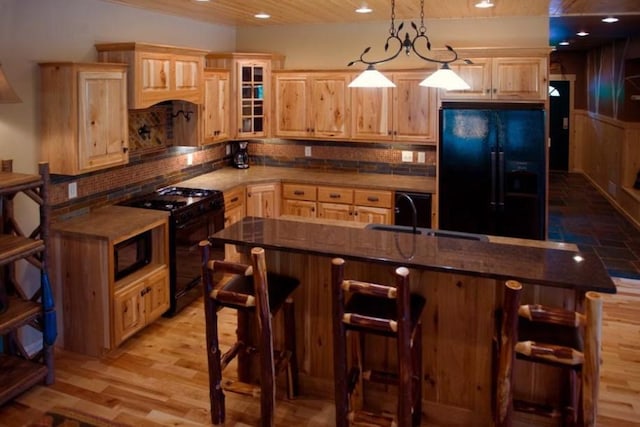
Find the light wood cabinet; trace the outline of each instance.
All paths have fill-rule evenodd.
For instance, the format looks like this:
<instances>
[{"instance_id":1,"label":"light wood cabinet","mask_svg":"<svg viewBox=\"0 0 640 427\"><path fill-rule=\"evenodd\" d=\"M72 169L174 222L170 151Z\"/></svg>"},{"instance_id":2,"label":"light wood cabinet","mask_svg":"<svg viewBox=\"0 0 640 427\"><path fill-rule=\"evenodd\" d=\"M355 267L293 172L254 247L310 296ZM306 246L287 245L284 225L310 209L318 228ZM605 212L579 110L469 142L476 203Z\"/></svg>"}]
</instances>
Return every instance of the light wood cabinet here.
<instances>
[{"instance_id":1,"label":"light wood cabinet","mask_svg":"<svg viewBox=\"0 0 640 427\"><path fill-rule=\"evenodd\" d=\"M165 269L161 269L116 291L113 298L113 321L114 345L116 346L161 316L169 307L169 278Z\"/></svg>"},{"instance_id":2,"label":"light wood cabinet","mask_svg":"<svg viewBox=\"0 0 640 427\"><path fill-rule=\"evenodd\" d=\"M246 189L246 215L250 216L272 218L277 218L280 214L281 188L280 183L265 183L261 184L248 185Z\"/></svg>"},{"instance_id":3,"label":"light wood cabinet","mask_svg":"<svg viewBox=\"0 0 640 427\"><path fill-rule=\"evenodd\" d=\"M128 102L131 109L143 109L163 101L178 100L186 101L196 104L203 104L203 80L204 58L207 52L203 50L132 42L130 43L108 43L95 45L99 62L115 62L128 64L129 68L128 80L129 92Z\"/></svg>"},{"instance_id":4,"label":"light wood cabinet","mask_svg":"<svg viewBox=\"0 0 640 427\"><path fill-rule=\"evenodd\" d=\"M354 189L342 187L330 187L320 186L318 189L318 217L326 219L346 220L355 221L366 223L372 223L391 224L393 219L392 210L392 192L384 190L376 190Z\"/></svg>"},{"instance_id":5,"label":"light wood cabinet","mask_svg":"<svg viewBox=\"0 0 640 427\"><path fill-rule=\"evenodd\" d=\"M225 207L224 224L225 228L240 220L246 216L245 195L245 186L240 186L224 192L224 203ZM236 245L225 244L225 259L229 261L240 262L241 260L241 255L236 249Z\"/></svg>"},{"instance_id":6,"label":"light wood cabinet","mask_svg":"<svg viewBox=\"0 0 640 427\"><path fill-rule=\"evenodd\" d=\"M440 97L444 100L456 99L507 100L526 100L543 101L547 99L548 93L548 58L546 57L470 58L473 64L456 63L449 66L472 87L468 90L454 91L443 91Z\"/></svg>"},{"instance_id":7,"label":"light wood cabinet","mask_svg":"<svg viewBox=\"0 0 640 427\"><path fill-rule=\"evenodd\" d=\"M344 72L297 72L281 71L274 73L274 136L294 138L324 138L347 139L350 134L350 94L348 86L352 74Z\"/></svg>"},{"instance_id":8,"label":"light wood cabinet","mask_svg":"<svg viewBox=\"0 0 640 427\"><path fill-rule=\"evenodd\" d=\"M230 70L231 95L230 100L230 138L246 138L265 137L269 136L271 97L271 70L280 68L284 57L273 54L249 53L211 53L206 56L206 66L212 68L220 68Z\"/></svg>"},{"instance_id":9,"label":"light wood cabinet","mask_svg":"<svg viewBox=\"0 0 640 427\"><path fill-rule=\"evenodd\" d=\"M0 354L0 406L9 401L19 394L39 383L52 384L54 380L54 342L56 338L47 322L50 318L45 316L56 316L54 301L42 296L53 294L48 280L41 280L40 285L31 291L27 283L22 283L22 274L18 274L19 264L27 262L39 270L37 277L48 278L48 251L49 243L48 190L49 180L48 165L44 163L39 164L39 175L12 173L12 160L2 160L0 175L0 340L5 345ZM36 202L39 213L39 221L32 233L24 234L21 230L24 225L23 218L15 217L13 201L20 192L25 199ZM21 340L19 330L29 325L40 330L42 341L42 350L37 352L28 352Z\"/></svg>"},{"instance_id":10,"label":"light wood cabinet","mask_svg":"<svg viewBox=\"0 0 640 427\"><path fill-rule=\"evenodd\" d=\"M100 356L114 349L124 340L159 317L169 308L168 233L168 213L163 211L117 206L109 206L92 211L88 214L57 223L52 228L52 264L53 280L62 290L60 323L64 326L59 342L65 349L93 356ZM146 234L150 235L150 259L146 264L122 278L116 278L114 247L132 237Z\"/></svg>"},{"instance_id":11,"label":"light wood cabinet","mask_svg":"<svg viewBox=\"0 0 640 427\"><path fill-rule=\"evenodd\" d=\"M416 72L398 72L391 74L390 78L396 84L395 88L351 88L352 131L350 135L353 139L434 143L437 143L437 89L419 86L420 82L428 75L430 71Z\"/></svg>"},{"instance_id":12,"label":"light wood cabinet","mask_svg":"<svg viewBox=\"0 0 640 427\"><path fill-rule=\"evenodd\" d=\"M204 76L204 103L201 108L202 116L203 142L206 144L228 139L229 137L229 117L230 87L229 72L225 70L217 70L205 69Z\"/></svg>"},{"instance_id":13,"label":"light wood cabinet","mask_svg":"<svg viewBox=\"0 0 640 427\"><path fill-rule=\"evenodd\" d=\"M289 183L284 183L282 186L282 215L291 215L309 218L315 218L317 214L317 205L316 201L317 197L317 187L312 185Z\"/></svg>"},{"instance_id":14,"label":"light wood cabinet","mask_svg":"<svg viewBox=\"0 0 640 427\"><path fill-rule=\"evenodd\" d=\"M89 63L40 63L41 134L42 144L41 158L49 163L51 173L67 175L76 175L128 163L128 129L126 83L126 66L121 64Z\"/></svg>"}]
</instances>

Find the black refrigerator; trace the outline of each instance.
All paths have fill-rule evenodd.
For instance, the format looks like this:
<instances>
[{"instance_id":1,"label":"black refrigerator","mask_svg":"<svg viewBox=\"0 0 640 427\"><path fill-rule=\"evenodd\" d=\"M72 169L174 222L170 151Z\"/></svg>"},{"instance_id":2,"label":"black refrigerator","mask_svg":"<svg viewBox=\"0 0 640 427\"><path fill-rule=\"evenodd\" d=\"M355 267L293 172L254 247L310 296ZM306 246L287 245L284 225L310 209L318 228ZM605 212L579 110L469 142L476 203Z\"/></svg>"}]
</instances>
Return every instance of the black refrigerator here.
<instances>
[{"instance_id":1,"label":"black refrigerator","mask_svg":"<svg viewBox=\"0 0 640 427\"><path fill-rule=\"evenodd\" d=\"M499 103L443 103L440 112L439 169L438 173L439 229L503 236L544 240L546 225L546 180L545 113L544 104Z\"/></svg>"}]
</instances>

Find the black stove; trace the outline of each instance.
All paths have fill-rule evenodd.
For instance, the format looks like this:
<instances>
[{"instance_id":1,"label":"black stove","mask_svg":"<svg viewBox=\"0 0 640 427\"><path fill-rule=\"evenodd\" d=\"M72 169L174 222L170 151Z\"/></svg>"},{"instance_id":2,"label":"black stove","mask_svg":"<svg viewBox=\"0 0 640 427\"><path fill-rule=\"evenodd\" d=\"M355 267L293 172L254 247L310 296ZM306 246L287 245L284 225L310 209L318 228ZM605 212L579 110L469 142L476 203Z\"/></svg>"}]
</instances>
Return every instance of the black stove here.
<instances>
[{"instance_id":1,"label":"black stove","mask_svg":"<svg viewBox=\"0 0 640 427\"><path fill-rule=\"evenodd\" d=\"M201 267L199 243L224 227L224 201L222 191L171 186L163 188L137 198L122 203L122 205L141 208L170 211L169 255L170 279L170 308L165 315L172 316L199 297L202 293L201 282ZM224 247L213 248L214 255L220 259L224 259Z\"/></svg>"}]
</instances>

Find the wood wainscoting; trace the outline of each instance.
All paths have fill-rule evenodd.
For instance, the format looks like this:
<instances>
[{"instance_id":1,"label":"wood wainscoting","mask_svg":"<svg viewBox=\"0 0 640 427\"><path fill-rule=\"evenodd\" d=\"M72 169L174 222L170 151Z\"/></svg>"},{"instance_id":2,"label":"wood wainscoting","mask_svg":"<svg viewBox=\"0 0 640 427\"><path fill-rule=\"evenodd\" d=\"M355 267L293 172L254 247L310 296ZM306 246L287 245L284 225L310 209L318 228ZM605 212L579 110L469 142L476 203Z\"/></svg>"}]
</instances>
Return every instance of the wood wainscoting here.
<instances>
[{"instance_id":1,"label":"wood wainscoting","mask_svg":"<svg viewBox=\"0 0 640 427\"><path fill-rule=\"evenodd\" d=\"M576 161L575 165L577 170L584 173L610 202L631 220L640 229L640 190L633 187L640 169L640 122L625 122L582 110L575 110L574 115L574 130L575 144L572 150L572 156Z\"/></svg>"}]
</instances>

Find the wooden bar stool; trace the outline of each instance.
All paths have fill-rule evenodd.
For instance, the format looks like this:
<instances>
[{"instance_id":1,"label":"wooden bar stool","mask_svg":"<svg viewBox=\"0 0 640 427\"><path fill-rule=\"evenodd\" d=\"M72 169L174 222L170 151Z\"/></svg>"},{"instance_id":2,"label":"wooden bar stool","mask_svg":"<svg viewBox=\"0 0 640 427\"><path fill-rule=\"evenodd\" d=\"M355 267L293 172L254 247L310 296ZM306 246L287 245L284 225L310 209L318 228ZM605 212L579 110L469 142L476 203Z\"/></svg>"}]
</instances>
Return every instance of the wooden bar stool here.
<instances>
[{"instance_id":1,"label":"wooden bar stool","mask_svg":"<svg viewBox=\"0 0 640 427\"><path fill-rule=\"evenodd\" d=\"M395 426L406 427L420 425L422 413L421 409L422 393L422 332L420 318L425 305L425 298L410 293L409 284L409 270L403 266L395 269L395 286L389 286L352 280L344 278L344 260L336 257L332 262L332 286L334 345L334 366L336 413L336 427L347 427L350 423L371 426ZM351 351L353 362L350 367L347 361L347 330L351 333L368 333L395 338L397 350L397 371L391 373L365 369L363 365L364 359L363 337L353 337ZM362 396L362 381L371 381L398 386L396 419L392 415L369 412L357 407L355 395Z\"/></svg>"},{"instance_id":2,"label":"wooden bar stool","mask_svg":"<svg viewBox=\"0 0 640 427\"><path fill-rule=\"evenodd\" d=\"M602 298L597 292L586 292L585 297L585 309L583 313L540 305L519 305L522 288L521 283L512 280L505 283L501 328L499 338L498 370L496 388L496 426L512 426L512 411L518 411L559 418L565 426L595 426L599 383L599 374L601 343ZM558 405L553 406L546 403L521 401L513 398L512 381L515 358L563 368L569 373L569 385L568 396Z\"/></svg>"},{"instance_id":3,"label":"wooden bar stool","mask_svg":"<svg viewBox=\"0 0 640 427\"><path fill-rule=\"evenodd\" d=\"M261 404L261 426L274 426L274 420L276 387L275 378L277 373L287 370L287 395L290 400L298 394L298 374L295 337L294 306L291 295L300 283L295 278L267 272L264 249L255 247L251 251L252 265L210 259L210 242L204 241L200 243L202 255L207 353L208 359L211 414L211 423L222 424L225 420L225 390L255 397L260 396ZM219 347L217 313L223 306L238 310L237 340L226 353L221 354ZM284 316L284 351L274 351L272 328L272 318L282 308ZM259 353L260 375L260 387L249 383L248 365L250 354ZM238 381L222 381L222 373L225 367L238 355ZM247 316L255 316L258 332L257 345L253 346L255 332L248 327Z\"/></svg>"}]
</instances>

